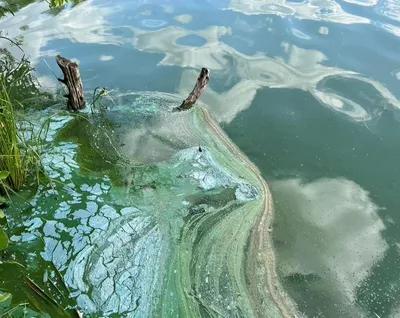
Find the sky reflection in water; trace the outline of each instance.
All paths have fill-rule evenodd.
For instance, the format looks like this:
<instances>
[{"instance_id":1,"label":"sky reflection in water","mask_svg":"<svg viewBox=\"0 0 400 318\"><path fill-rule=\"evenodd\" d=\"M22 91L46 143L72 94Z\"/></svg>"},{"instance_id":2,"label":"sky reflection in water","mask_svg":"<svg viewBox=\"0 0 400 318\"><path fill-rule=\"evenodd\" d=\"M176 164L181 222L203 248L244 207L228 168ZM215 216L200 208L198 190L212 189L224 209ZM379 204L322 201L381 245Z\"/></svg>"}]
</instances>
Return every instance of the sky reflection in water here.
<instances>
[{"instance_id":1,"label":"sky reflection in water","mask_svg":"<svg viewBox=\"0 0 400 318\"><path fill-rule=\"evenodd\" d=\"M87 1L72 10L63 10L56 16L51 15L45 2L29 5L10 17L0 20L0 28L12 37L22 34L24 38L24 49L37 69L39 79L45 87L55 87L57 83L47 65L58 74L54 56L58 54L79 60L85 89L89 91L99 85L122 91L145 90L175 92L184 96L190 91L200 68L205 66L211 69L211 82L202 96L202 101L210 106L214 117L224 126L232 138L260 168L265 178L270 179L277 208L276 235L279 267L283 276L317 274L317 281L285 281L290 294L299 302L300 309L308 314L337 317L339 312L345 316L379 315L386 318L399 312L399 251L400 237L395 229L400 222L396 177L390 174L398 175L399 99L400 10L397 1L324 0L298 1L233 0L229 1L117 1L113 2ZM310 157L318 157L322 153L333 159L321 167ZM317 300L308 299L306 289L316 297L320 289L328 297ZM338 133L336 142L327 131L329 125L329 133L344 130L347 134ZM270 99L270 89L276 89L281 95ZM394 275L382 274L377 267L392 271ZM333 300L344 308L327 305ZM326 118L326 122L314 123L321 117ZM285 150L292 154L289 160L284 154ZM267 115L275 120L262 120ZM252 125L258 126L259 130L250 129ZM319 105L311 110L310 104ZM258 117L258 122L248 119Z\"/></svg>"}]
</instances>

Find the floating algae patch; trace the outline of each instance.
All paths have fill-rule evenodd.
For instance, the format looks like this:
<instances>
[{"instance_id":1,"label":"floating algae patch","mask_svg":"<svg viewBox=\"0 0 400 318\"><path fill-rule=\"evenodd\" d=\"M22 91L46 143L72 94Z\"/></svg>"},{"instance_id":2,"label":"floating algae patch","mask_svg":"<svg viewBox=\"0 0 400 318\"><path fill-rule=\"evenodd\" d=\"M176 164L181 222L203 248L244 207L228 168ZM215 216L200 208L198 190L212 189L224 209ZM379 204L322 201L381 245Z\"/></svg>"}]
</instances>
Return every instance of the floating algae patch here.
<instances>
[{"instance_id":1,"label":"floating algae patch","mask_svg":"<svg viewBox=\"0 0 400 318\"><path fill-rule=\"evenodd\" d=\"M79 145L77 152L77 161L83 173L89 171L93 173L97 172L102 173L109 172L120 159L119 153L115 147L115 142L113 136L113 123L103 118L99 115L95 114L95 120L86 114L82 114L69 121L58 133L55 141L68 141L73 142Z\"/></svg>"},{"instance_id":2,"label":"floating algae patch","mask_svg":"<svg viewBox=\"0 0 400 318\"><path fill-rule=\"evenodd\" d=\"M188 112L172 113L171 109L181 101L174 95L151 93L139 93L120 96L121 104L107 112L107 120L112 122L119 153L130 160L117 161L111 170L117 170L121 180L115 182L107 175L101 176L97 173L80 174L79 147L94 147L92 142L82 142L82 135L78 144L58 139L52 145L53 152L46 153L48 169L55 179L64 181L52 187L41 187L32 201L31 215L23 220L12 240L17 245L27 239L33 241L41 236L45 247L37 256L54 264L63 277L80 310L88 317L110 316L137 317L289 317L293 310L291 304L282 291L275 272L275 261L269 230L272 214L272 203L267 186L252 163L235 147L212 119L205 108L198 106Z\"/></svg>"}]
</instances>

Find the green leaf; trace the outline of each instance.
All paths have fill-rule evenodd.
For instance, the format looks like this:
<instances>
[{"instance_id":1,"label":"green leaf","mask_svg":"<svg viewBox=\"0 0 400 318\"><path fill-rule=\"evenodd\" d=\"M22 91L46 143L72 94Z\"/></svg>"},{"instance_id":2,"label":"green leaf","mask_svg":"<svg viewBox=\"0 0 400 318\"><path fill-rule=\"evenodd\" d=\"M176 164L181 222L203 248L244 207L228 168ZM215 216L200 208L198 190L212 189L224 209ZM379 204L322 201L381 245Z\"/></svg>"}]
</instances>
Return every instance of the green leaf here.
<instances>
[{"instance_id":1,"label":"green leaf","mask_svg":"<svg viewBox=\"0 0 400 318\"><path fill-rule=\"evenodd\" d=\"M9 172L7 171L0 171L0 181L3 180L4 180L9 176Z\"/></svg>"},{"instance_id":2,"label":"green leaf","mask_svg":"<svg viewBox=\"0 0 400 318\"><path fill-rule=\"evenodd\" d=\"M18 262L14 261L3 261L5 262L0 261L0 265L5 264L9 265L13 265L18 266L25 270L26 269L25 266L24 266Z\"/></svg>"},{"instance_id":3,"label":"green leaf","mask_svg":"<svg viewBox=\"0 0 400 318\"><path fill-rule=\"evenodd\" d=\"M39 311L44 312L51 313L47 310L57 313L56 317L70 317L70 316L60 303L59 303L35 283L29 276L25 276L25 279L28 285L33 292L36 297L42 301L39 302L33 297L27 293L25 293L32 303ZM45 307L42 306L47 306Z\"/></svg>"},{"instance_id":4,"label":"green leaf","mask_svg":"<svg viewBox=\"0 0 400 318\"><path fill-rule=\"evenodd\" d=\"M7 234L3 231L4 230L0 228L0 251L6 248L7 248L8 244L8 238Z\"/></svg>"},{"instance_id":5,"label":"green leaf","mask_svg":"<svg viewBox=\"0 0 400 318\"><path fill-rule=\"evenodd\" d=\"M4 197L0 195L0 206L4 204L5 202L6 204L7 199Z\"/></svg>"},{"instance_id":6,"label":"green leaf","mask_svg":"<svg viewBox=\"0 0 400 318\"><path fill-rule=\"evenodd\" d=\"M1 208L0 210L0 219L3 219L5 216L4 212Z\"/></svg>"},{"instance_id":7,"label":"green leaf","mask_svg":"<svg viewBox=\"0 0 400 318\"><path fill-rule=\"evenodd\" d=\"M1 293L0 291L0 302L4 302L5 301L10 297L11 297L11 294L9 293Z\"/></svg>"}]
</instances>

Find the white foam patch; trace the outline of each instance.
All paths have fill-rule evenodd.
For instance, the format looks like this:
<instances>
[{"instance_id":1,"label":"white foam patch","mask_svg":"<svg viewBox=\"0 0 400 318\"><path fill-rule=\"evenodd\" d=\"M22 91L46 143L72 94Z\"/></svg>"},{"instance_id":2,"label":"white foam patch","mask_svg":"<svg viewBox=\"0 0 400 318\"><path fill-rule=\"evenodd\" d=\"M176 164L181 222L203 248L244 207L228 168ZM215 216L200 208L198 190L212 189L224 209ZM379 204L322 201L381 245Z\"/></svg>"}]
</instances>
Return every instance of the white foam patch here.
<instances>
[{"instance_id":1,"label":"white foam patch","mask_svg":"<svg viewBox=\"0 0 400 318\"><path fill-rule=\"evenodd\" d=\"M318 32L323 35L327 35L329 34L329 30L328 27L324 26L322 26L320 27Z\"/></svg>"},{"instance_id":2,"label":"white foam patch","mask_svg":"<svg viewBox=\"0 0 400 318\"><path fill-rule=\"evenodd\" d=\"M109 61L114 59L114 57L110 55L102 55L101 57L100 55L100 60L103 61Z\"/></svg>"}]
</instances>

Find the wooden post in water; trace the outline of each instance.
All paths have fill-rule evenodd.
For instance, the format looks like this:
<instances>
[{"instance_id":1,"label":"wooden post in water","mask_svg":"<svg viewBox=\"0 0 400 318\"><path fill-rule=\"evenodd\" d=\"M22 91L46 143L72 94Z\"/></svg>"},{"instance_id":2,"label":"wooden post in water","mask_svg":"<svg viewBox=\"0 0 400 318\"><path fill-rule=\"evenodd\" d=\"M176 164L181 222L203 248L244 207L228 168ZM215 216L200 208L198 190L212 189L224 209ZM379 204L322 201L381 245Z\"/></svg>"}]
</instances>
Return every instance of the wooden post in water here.
<instances>
[{"instance_id":1,"label":"wooden post in water","mask_svg":"<svg viewBox=\"0 0 400 318\"><path fill-rule=\"evenodd\" d=\"M201 93L209 82L210 75L210 71L206 68L202 68L202 69L197 79L195 86L192 91L188 96L182 103L180 106L173 109L174 112L179 111L187 110L193 107L193 106L199 97L200 97Z\"/></svg>"},{"instance_id":2,"label":"wooden post in water","mask_svg":"<svg viewBox=\"0 0 400 318\"><path fill-rule=\"evenodd\" d=\"M67 86L69 94L65 95L68 99L67 106L68 110L77 111L85 107L85 102L83 94L83 88L77 63L70 60L59 55L56 56L56 61L58 65L61 69L64 75L64 79L58 78L59 81Z\"/></svg>"}]
</instances>

